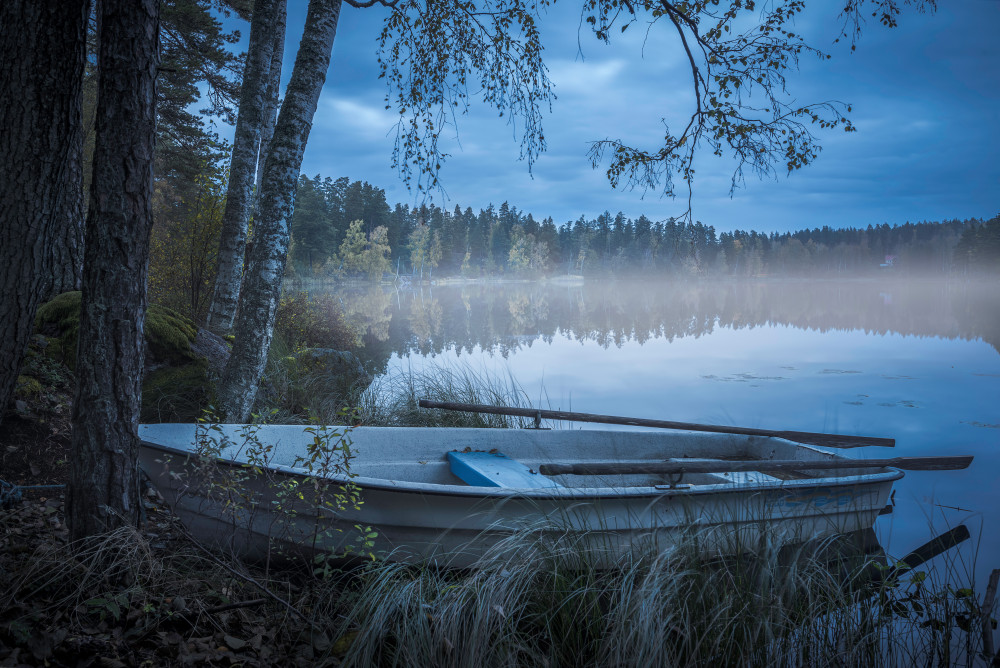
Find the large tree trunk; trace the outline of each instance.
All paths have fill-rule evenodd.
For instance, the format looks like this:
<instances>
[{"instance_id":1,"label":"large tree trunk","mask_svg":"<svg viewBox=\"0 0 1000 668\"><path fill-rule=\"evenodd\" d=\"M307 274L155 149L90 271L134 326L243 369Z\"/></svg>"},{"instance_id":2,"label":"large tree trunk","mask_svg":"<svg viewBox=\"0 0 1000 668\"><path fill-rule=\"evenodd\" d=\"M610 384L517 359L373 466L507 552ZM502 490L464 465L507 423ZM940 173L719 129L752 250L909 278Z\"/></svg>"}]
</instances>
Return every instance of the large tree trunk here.
<instances>
[{"instance_id":1,"label":"large tree trunk","mask_svg":"<svg viewBox=\"0 0 1000 668\"><path fill-rule=\"evenodd\" d=\"M158 64L158 26L159 0L100 0L99 74L96 137L90 205L87 221L77 366L77 385L73 411L72 466L67 513L72 539L87 537L123 525L135 525L138 520L138 422L143 364L143 334L152 201L155 130L155 82Z\"/></svg>"},{"instance_id":2,"label":"large tree trunk","mask_svg":"<svg viewBox=\"0 0 1000 668\"><path fill-rule=\"evenodd\" d=\"M0 332L0 420L12 394L32 331L35 313L41 300L50 293L52 285L53 244L63 233L62 227L73 219L72 208L79 198L81 98L88 0L3 0L0 4L0 220Z\"/></svg>"},{"instance_id":3,"label":"large tree trunk","mask_svg":"<svg viewBox=\"0 0 1000 668\"><path fill-rule=\"evenodd\" d=\"M284 0L256 0L254 7L229 175L228 189L222 224L217 274L212 302L206 318L206 327L215 334L227 334L231 330L239 294L252 192L257 163L258 148L265 117L266 96L275 41L272 32L279 4Z\"/></svg>"},{"instance_id":4,"label":"large tree trunk","mask_svg":"<svg viewBox=\"0 0 1000 668\"><path fill-rule=\"evenodd\" d=\"M254 238L234 329L238 334L218 391L219 403L225 419L237 422L246 421L254 402L269 348L287 255L290 219L303 155L328 68L342 0L310 0L305 28L264 167L259 217L254 223Z\"/></svg>"},{"instance_id":5,"label":"large tree trunk","mask_svg":"<svg viewBox=\"0 0 1000 668\"><path fill-rule=\"evenodd\" d=\"M64 194L63 221L57 226L50 248L50 268L51 283L44 299L49 299L64 292L80 289L82 273L84 248L85 207L83 193L83 131L81 123L76 129L69 143L71 154L67 162L68 175L67 180L68 187Z\"/></svg>"}]
</instances>

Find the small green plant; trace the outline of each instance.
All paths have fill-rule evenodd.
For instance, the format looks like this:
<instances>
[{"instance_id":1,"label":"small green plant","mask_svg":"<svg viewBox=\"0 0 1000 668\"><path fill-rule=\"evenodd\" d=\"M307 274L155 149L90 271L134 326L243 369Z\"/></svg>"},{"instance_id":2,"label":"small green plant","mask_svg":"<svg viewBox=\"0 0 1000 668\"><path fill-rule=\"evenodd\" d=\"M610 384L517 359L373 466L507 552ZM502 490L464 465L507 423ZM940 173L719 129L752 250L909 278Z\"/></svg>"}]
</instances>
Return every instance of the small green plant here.
<instances>
[{"instance_id":1,"label":"small green plant","mask_svg":"<svg viewBox=\"0 0 1000 668\"><path fill-rule=\"evenodd\" d=\"M290 466L275 467L275 443L259 437L262 425L257 415L253 423L240 426L235 437L212 419L204 419L197 427L197 448L195 460L196 491L228 525L229 537L235 545L243 541L258 541L265 532L269 546L267 554L295 560L302 552L312 555L313 575L328 579L344 556L362 554L374 559L372 550L377 533L369 526L352 525L346 537L342 513L360 509L362 502L360 488L352 482L350 426L332 427L314 423L303 429L310 437L301 453L296 453ZM344 422L352 421L353 413L345 410L340 416Z\"/></svg>"},{"instance_id":2,"label":"small green plant","mask_svg":"<svg viewBox=\"0 0 1000 668\"><path fill-rule=\"evenodd\" d=\"M84 602L89 609L97 613L102 621L109 617L116 622L120 620L123 615L129 608L130 603L128 595L124 592L117 592L103 597L92 598Z\"/></svg>"},{"instance_id":3,"label":"small green plant","mask_svg":"<svg viewBox=\"0 0 1000 668\"><path fill-rule=\"evenodd\" d=\"M355 457L351 449L350 425L355 419L355 410L341 409L337 421L349 426L335 429L315 423L303 429L312 439L307 443L305 452L296 456L293 466L301 471L302 475L286 479L275 503L275 508L291 517L298 515L303 504L311 511L309 515L312 519L311 546L313 553L313 574L326 580L334 572L336 562L348 554L362 554L371 559L375 558L372 550L377 533L370 526L353 525L356 534L352 540L343 541L339 535L344 530L328 520L336 519L346 510L360 510L363 503L360 488L351 480L357 475L350 470L350 462ZM340 545L339 551L332 551L324 548L331 545Z\"/></svg>"}]
</instances>

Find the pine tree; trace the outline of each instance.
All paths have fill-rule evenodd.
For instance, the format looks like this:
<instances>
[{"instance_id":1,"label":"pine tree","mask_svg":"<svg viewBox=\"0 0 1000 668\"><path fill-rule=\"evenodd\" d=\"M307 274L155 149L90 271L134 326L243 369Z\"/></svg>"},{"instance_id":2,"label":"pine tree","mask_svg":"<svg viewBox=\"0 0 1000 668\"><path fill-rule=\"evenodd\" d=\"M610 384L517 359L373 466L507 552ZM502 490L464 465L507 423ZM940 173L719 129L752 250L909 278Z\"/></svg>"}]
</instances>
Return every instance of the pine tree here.
<instances>
[{"instance_id":1,"label":"pine tree","mask_svg":"<svg viewBox=\"0 0 1000 668\"><path fill-rule=\"evenodd\" d=\"M88 12L88 1L37 2L33 0L6 0L0 4L0 181L4 190L0 206L0 274L4 288L0 297L0 419L10 400L34 324L35 313L42 298L51 291L54 264L53 248L66 233L67 226L78 225L82 202L82 81L85 59L85 35Z\"/></svg>"}]
</instances>

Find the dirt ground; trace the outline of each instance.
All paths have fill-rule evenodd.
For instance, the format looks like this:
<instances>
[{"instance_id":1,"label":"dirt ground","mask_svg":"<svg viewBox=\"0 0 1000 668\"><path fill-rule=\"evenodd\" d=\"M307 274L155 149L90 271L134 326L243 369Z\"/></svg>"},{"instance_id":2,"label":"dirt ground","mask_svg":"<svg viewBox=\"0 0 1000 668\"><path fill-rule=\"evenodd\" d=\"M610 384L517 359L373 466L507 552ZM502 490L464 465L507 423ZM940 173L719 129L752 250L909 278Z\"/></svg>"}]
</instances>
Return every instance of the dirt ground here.
<instances>
[{"instance_id":1,"label":"dirt ground","mask_svg":"<svg viewBox=\"0 0 1000 668\"><path fill-rule=\"evenodd\" d=\"M314 622L307 622L297 606L305 607L308 574L260 570L207 552L192 542L152 489L143 500L144 520L139 528L122 530L86 546L70 546L65 521L65 490L31 486L67 484L70 472L70 389L67 385L46 388L31 398L18 400L0 423L0 480L18 486L21 499L15 500L8 485L3 490L7 504L0 508L0 666L101 666L107 668L131 666L293 666L338 665L330 635Z\"/></svg>"}]
</instances>

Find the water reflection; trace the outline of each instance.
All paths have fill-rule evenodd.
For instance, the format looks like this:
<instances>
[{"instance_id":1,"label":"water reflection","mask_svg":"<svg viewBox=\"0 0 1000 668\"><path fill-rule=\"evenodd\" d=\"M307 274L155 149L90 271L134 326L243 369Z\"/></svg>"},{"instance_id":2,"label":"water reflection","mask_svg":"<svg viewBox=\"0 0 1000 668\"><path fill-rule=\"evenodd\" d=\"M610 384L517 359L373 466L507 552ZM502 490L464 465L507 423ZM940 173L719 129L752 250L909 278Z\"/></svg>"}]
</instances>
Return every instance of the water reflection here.
<instances>
[{"instance_id":1,"label":"water reflection","mask_svg":"<svg viewBox=\"0 0 1000 668\"><path fill-rule=\"evenodd\" d=\"M897 455L972 454L977 458L967 471L911 473L896 485L897 513L879 520L879 530L897 554L961 522L968 523L977 539L960 548L965 559L978 552L977 573L1000 565L1000 532L995 530L1000 494L995 475L1000 465L1000 287L995 283L855 281L763 281L747 283L589 283L577 286L526 284L438 286L409 289L342 290L338 294L348 315L364 334L362 354L375 372L432 365L469 364L518 381L538 405L558 409L716 424L895 437ZM885 451L856 452L861 457L885 457Z\"/></svg>"},{"instance_id":2,"label":"water reflection","mask_svg":"<svg viewBox=\"0 0 1000 668\"><path fill-rule=\"evenodd\" d=\"M435 286L402 290L381 287L343 290L338 293L349 319L364 333L367 360L381 370L390 355L435 355L451 349L459 354L483 350L504 356L540 341L551 342L557 335L609 347L631 342L704 336L722 328L740 330L781 324L812 331L859 330L869 334L896 334L969 340L982 339L1000 353L1000 290L990 283L781 281L732 283L591 283L570 287L538 283L447 286Z\"/></svg>"}]
</instances>

